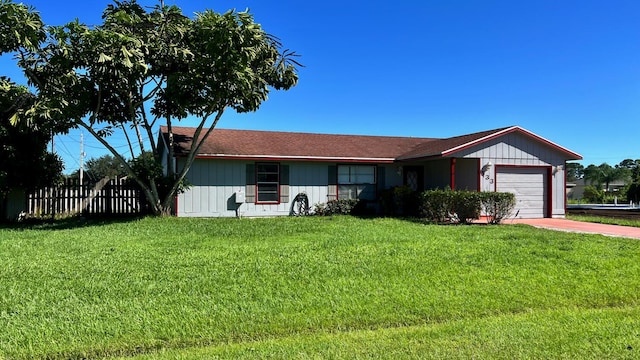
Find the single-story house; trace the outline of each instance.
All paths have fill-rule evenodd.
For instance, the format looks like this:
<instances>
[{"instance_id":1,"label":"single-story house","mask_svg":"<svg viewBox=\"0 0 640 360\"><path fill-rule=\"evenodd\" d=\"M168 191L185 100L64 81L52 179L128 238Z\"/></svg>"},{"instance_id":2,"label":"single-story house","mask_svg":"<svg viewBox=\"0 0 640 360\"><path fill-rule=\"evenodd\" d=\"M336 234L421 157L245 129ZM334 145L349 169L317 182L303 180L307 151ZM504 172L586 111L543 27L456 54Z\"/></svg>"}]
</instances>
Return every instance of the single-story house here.
<instances>
[{"instance_id":1,"label":"single-story house","mask_svg":"<svg viewBox=\"0 0 640 360\"><path fill-rule=\"evenodd\" d=\"M337 199L363 199L375 201L383 189L405 185L417 190L444 188L488 191L513 192L517 201L515 212L519 218L564 217L566 212L565 179L565 161L583 159L580 155L518 126L512 126L443 139L407 137L347 135L222 129L215 129L200 149L187 177L191 187L176 198L175 215L183 217L213 217L289 215L296 195L305 193L311 205ZM173 161L179 169L191 144L194 128L173 127L175 159L167 159L167 129L163 127L159 138L164 145L163 162Z\"/></svg>"},{"instance_id":2,"label":"single-story house","mask_svg":"<svg viewBox=\"0 0 640 360\"><path fill-rule=\"evenodd\" d=\"M585 187L590 186L596 186L596 184L588 181L583 178L578 179L571 183L567 183L567 198L574 200L579 200L583 199ZM622 198L626 198L626 194L619 192L628 184L623 180L616 180L609 183L609 188L604 191L615 194Z\"/></svg>"}]
</instances>

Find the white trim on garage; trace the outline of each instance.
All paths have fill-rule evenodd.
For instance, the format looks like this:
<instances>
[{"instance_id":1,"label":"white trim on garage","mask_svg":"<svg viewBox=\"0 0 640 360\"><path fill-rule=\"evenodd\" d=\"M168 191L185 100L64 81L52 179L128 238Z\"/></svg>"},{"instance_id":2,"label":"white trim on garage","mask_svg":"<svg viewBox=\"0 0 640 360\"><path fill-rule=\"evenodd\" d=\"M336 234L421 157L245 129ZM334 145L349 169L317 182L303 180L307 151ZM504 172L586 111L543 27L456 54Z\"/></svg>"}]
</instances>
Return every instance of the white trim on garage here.
<instances>
[{"instance_id":1,"label":"white trim on garage","mask_svg":"<svg viewBox=\"0 0 640 360\"><path fill-rule=\"evenodd\" d=\"M518 218L541 218L548 217L549 203L549 194L548 167L510 167L497 167L496 172L496 191L501 192L510 192L515 194L516 200L513 216L517 215Z\"/></svg>"}]
</instances>

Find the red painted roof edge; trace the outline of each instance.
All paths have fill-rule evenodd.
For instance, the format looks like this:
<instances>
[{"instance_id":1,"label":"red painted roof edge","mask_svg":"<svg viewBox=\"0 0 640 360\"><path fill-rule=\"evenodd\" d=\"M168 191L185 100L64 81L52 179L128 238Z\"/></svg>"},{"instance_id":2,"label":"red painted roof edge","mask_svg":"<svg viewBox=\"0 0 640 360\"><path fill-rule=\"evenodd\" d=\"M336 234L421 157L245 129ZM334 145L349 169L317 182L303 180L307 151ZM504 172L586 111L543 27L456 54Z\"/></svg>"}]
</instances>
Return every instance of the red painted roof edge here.
<instances>
[{"instance_id":1,"label":"red painted roof edge","mask_svg":"<svg viewBox=\"0 0 640 360\"><path fill-rule=\"evenodd\" d=\"M488 141L513 132L520 132L536 140L554 148L559 151L564 153L574 158L573 160L583 160L583 156L557 144L538 135L519 126L513 126L508 128L503 129L479 139L474 140L469 142L441 152L443 156L451 155L451 154Z\"/></svg>"}]
</instances>

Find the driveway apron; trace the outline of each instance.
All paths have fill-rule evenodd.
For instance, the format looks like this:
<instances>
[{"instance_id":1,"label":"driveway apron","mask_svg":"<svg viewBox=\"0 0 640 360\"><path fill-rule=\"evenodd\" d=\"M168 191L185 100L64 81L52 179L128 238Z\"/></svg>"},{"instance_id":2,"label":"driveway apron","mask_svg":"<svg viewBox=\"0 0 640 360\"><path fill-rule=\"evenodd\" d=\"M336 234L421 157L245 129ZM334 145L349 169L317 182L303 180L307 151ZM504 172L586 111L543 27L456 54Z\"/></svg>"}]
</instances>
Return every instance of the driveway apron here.
<instances>
[{"instance_id":1,"label":"driveway apron","mask_svg":"<svg viewBox=\"0 0 640 360\"><path fill-rule=\"evenodd\" d=\"M503 223L510 224L526 224L534 227L560 231L599 234L609 236L622 237L640 239L640 228L635 227L601 224L577 221L565 219L553 218L545 218L541 219L512 219L503 221Z\"/></svg>"}]
</instances>

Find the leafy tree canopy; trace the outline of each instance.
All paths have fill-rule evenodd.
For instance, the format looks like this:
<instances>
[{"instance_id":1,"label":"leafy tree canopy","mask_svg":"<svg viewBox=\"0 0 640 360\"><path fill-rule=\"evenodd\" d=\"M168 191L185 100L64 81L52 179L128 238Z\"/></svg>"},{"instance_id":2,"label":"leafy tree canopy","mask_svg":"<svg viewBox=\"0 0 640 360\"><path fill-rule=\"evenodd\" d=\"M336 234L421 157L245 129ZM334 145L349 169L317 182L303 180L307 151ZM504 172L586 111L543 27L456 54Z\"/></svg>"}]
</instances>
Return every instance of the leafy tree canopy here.
<instances>
[{"instance_id":1,"label":"leafy tree canopy","mask_svg":"<svg viewBox=\"0 0 640 360\"><path fill-rule=\"evenodd\" d=\"M112 155L107 154L96 158L92 158L87 161L84 167L84 178L93 183L97 182L104 178L113 178L126 176L127 172L123 164ZM77 170L70 175L73 178L79 178L79 170Z\"/></svg>"},{"instance_id":2,"label":"leafy tree canopy","mask_svg":"<svg viewBox=\"0 0 640 360\"><path fill-rule=\"evenodd\" d=\"M614 167L604 162L603 164L596 166L592 164L584 169L584 178L592 184L595 184L598 190L602 188L602 185L605 185L604 190L608 191L611 182L619 180L625 180L629 178L630 174L629 170L623 167Z\"/></svg>"},{"instance_id":3,"label":"leafy tree canopy","mask_svg":"<svg viewBox=\"0 0 640 360\"><path fill-rule=\"evenodd\" d=\"M579 179L582 179L584 175L584 166L579 163L570 162L566 163L566 171L567 181L573 182Z\"/></svg>"},{"instance_id":4,"label":"leafy tree canopy","mask_svg":"<svg viewBox=\"0 0 640 360\"><path fill-rule=\"evenodd\" d=\"M63 168L61 158L47 151L47 143L50 139L50 131L36 128L18 127L11 125L9 120L13 110L20 106L26 106L33 98L26 88L9 82L5 79L4 83L0 85L0 215L0 219L5 219L6 203L6 198L12 189L20 189L29 190L37 187L49 185L59 179Z\"/></svg>"},{"instance_id":5,"label":"leafy tree canopy","mask_svg":"<svg viewBox=\"0 0 640 360\"><path fill-rule=\"evenodd\" d=\"M249 13L232 11L220 14L207 9L192 18L185 17L177 6L165 6L162 1L151 9L145 9L134 0L115 1L104 10L102 25L88 26L76 20L63 26L49 27L47 38L35 46L31 37L8 43L7 48L18 46L18 64L22 67L29 82L36 90L36 99L29 108L17 111L14 121L34 126L38 117L47 119L61 128L66 125L85 129L104 145L142 187L156 214L165 214L169 212L173 197L184 185L183 180L200 146L210 134L225 111L230 108L238 112L256 111L272 89L289 89L298 82L296 54L288 50L281 51L281 44L277 38L265 32ZM199 119L190 151L178 170L170 160L164 178L140 176L119 151L110 145L107 137L117 131L124 133L130 144L131 157L151 153L159 165L160 148L153 134L162 123L168 130L169 158L173 158L172 124L188 117ZM10 1L1 0L3 10L17 6ZM27 27L29 17L21 16L16 22ZM166 191L157 189L160 183L169 185Z\"/></svg>"},{"instance_id":6,"label":"leafy tree canopy","mask_svg":"<svg viewBox=\"0 0 640 360\"><path fill-rule=\"evenodd\" d=\"M640 159L633 160L631 159L626 159L622 161L615 167L620 168L627 169L631 176L632 181L635 182L639 182L640 180Z\"/></svg>"},{"instance_id":7,"label":"leafy tree canopy","mask_svg":"<svg viewBox=\"0 0 640 360\"><path fill-rule=\"evenodd\" d=\"M36 49L43 40L44 42L46 35L41 18L32 7L28 7L22 4L18 4L14 3L10 0L0 0L0 53L4 53L16 51L20 49Z\"/></svg>"}]
</instances>

